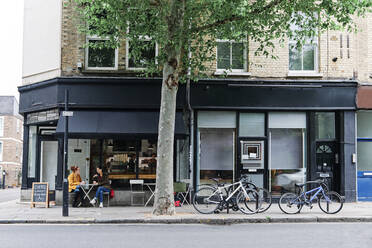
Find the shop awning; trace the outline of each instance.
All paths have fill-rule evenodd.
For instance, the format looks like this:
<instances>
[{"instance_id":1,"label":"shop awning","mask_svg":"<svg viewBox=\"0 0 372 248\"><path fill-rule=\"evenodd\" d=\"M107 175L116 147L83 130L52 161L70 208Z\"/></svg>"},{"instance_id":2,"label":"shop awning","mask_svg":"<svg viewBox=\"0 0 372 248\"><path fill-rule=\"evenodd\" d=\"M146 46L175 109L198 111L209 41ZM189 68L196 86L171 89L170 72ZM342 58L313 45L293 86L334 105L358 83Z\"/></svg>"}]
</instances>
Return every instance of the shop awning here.
<instances>
[{"instance_id":1,"label":"shop awning","mask_svg":"<svg viewBox=\"0 0 372 248\"><path fill-rule=\"evenodd\" d=\"M73 117L69 117L69 135L76 137L80 136L83 137L105 137L119 135L151 135L158 133L159 112L131 111L122 112L112 111L73 111ZM187 134L187 131L184 122L182 112L176 112L175 135L178 136L183 136ZM58 122L56 133L60 135L64 133L65 123L65 118L61 116Z\"/></svg>"}]
</instances>

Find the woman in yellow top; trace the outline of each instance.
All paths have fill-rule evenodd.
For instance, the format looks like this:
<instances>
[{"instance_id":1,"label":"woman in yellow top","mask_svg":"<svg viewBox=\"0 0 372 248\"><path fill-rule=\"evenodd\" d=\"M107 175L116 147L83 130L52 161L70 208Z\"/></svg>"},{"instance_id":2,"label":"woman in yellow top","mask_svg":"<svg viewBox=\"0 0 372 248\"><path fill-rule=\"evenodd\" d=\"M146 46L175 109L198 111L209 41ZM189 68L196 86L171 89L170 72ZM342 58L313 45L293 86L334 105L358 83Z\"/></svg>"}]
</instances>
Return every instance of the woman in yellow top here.
<instances>
[{"instance_id":1,"label":"woman in yellow top","mask_svg":"<svg viewBox=\"0 0 372 248\"><path fill-rule=\"evenodd\" d=\"M73 192L75 193L74 200L72 205L73 207L77 207L81 205L83 201L83 193L80 185L84 184L80 176L80 168L76 166L71 166L71 173L68 177L69 187L69 192ZM80 201L77 200L80 199Z\"/></svg>"}]
</instances>

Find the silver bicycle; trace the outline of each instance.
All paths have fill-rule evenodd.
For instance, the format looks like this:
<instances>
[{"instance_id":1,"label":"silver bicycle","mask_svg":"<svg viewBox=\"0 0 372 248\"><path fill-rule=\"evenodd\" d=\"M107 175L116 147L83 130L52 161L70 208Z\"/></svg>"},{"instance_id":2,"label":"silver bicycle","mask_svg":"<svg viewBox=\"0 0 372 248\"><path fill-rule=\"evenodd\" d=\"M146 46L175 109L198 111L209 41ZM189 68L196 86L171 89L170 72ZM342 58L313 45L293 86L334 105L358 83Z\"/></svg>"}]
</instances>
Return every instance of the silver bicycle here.
<instances>
[{"instance_id":1,"label":"silver bicycle","mask_svg":"<svg viewBox=\"0 0 372 248\"><path fill-rule=\"evenodd\" d=\"M244 185L246 178L242 177L238 182L231 184L220 184L218 179L211 179L217 183L217 186L207 185L203 185L199 190L195 192L193 199L193 205L196 210L200 213L205 214L217 213L225 209L231 209L235 211L241 210L240 211L245 214L254 214L258 212L260 208L259 206L258 195L259 195L255 189L244 187Z\"/></svg>"}]
</instances>

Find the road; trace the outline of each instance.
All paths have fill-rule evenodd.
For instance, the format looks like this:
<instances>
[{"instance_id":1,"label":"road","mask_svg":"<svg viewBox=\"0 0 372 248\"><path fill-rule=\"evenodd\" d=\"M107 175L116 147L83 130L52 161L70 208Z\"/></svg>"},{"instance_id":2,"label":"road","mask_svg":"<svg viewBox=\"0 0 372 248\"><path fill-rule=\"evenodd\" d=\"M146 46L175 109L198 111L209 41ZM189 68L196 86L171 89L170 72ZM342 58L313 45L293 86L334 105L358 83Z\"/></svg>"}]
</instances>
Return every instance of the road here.
<instances>
[{"instance_id":1,"label":"road","mask_svg":"<svg viewBox=\"0 0 372 248\"><path fill-rule=\"evenodd\" d=\"M372 223L311 223L307 224L254 224L223 226L199 225L0 225L0 247L15 247L40 248L47 247L60 248L88 247L92 248L97 247L104 248L108 247L175 248L187 247L194 248L250 247L255 248L266 247L284 248L293 247L313 247L340 248L345 247L349 248L356 247L360 248L372 247Z\"/></svg>"},{"instance_id":2,"label":"road","mask_svg":"<svg viewBox=\"0 0 372 248\"><path fill-rule=\"evenodd\" d=\"M16 200L20 198L20 189L18 188L10 188L8 189L0 189L0 203L6 202L9 201Z\"/></svg>"}]
</instances>

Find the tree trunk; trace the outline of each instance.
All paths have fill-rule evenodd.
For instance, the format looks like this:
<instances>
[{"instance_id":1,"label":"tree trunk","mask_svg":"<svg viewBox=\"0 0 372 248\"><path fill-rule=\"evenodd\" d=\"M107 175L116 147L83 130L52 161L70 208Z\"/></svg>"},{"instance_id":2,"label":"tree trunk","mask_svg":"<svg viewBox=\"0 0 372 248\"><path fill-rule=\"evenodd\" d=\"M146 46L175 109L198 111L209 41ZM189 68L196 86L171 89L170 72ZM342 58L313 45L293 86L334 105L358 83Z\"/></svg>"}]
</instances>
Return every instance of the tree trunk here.
<instances>
[{"instance_id":1,"label":"tree trunk","mask_svg":"<svg viewBox=\"0 0 372 248\"><path fill-rule=\"evenodd\" d=\"M158 215L171 215L175 214L174 198L173 193L173 170L174 138L175 120L176 98L178 86L169 82L169 79L173 77L175 70L169 63L165 63L163 70L163 77L161 95L161 104L159 124L158 135L157 167L155 197L153 214Z\"/></svg>"}]
</instances>

